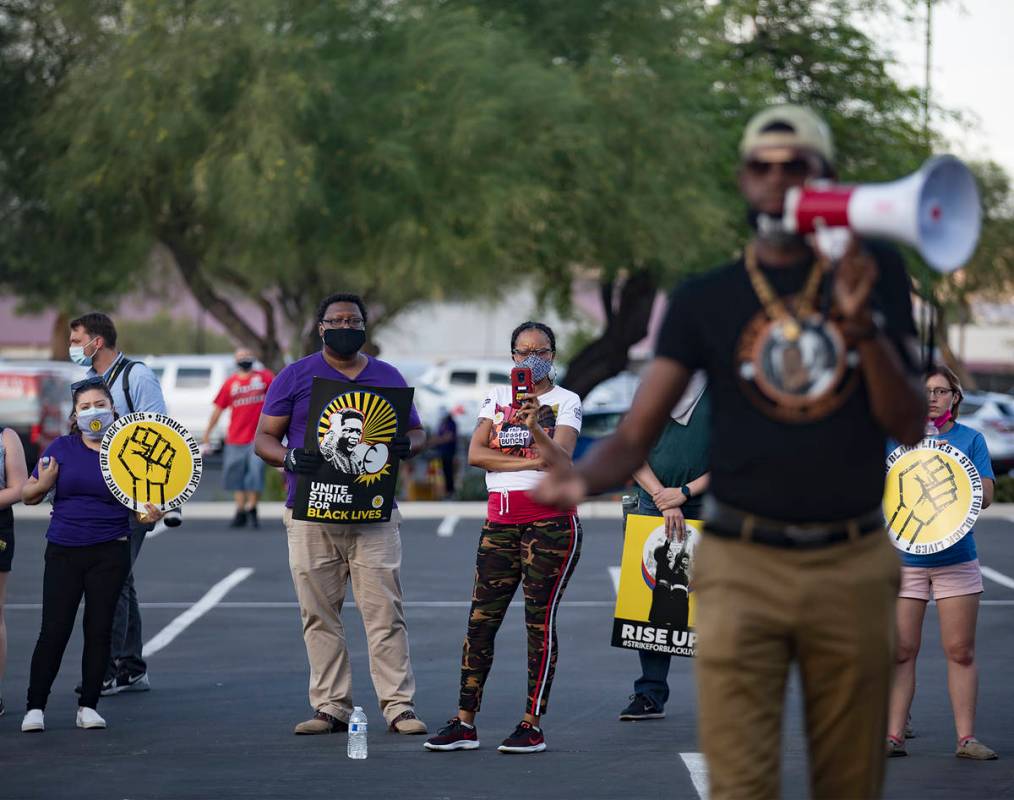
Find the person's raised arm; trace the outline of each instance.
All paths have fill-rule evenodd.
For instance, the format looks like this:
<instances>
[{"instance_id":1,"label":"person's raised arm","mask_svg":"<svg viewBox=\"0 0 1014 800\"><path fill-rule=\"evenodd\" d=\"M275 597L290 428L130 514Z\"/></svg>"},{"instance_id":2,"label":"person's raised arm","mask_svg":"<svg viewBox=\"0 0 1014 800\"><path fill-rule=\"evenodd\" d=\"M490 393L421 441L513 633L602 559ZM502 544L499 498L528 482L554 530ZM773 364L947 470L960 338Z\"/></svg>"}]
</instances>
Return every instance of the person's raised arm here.
<instances>
[{"instance_id":1,"label":"person's raised arm","mask_svg":"<svg viewBox=\"0 0 1014 800\"><path fill-rule=\"evenodd\" d=\"M672 409L681 397L689 382L690 373L683 364L667 357L657 356L648 367L629 410L613 434L601 440L571 469L556 469L533 491L533 497L539 502L560 507L567 507L581 501L584 497L602 492L625 481L643 464L651 447L657 439Z\"/></svg>"},{"instance_id":2,"label":"person's raised arm","mask_svg":"<svg viewBox=\"0 0 1014 800\"><path fill-rule=\"evenodd\" d=\"M547 469L569 466L572 462L572 456L577 443L578 431L575 427L565 424L556 424L552 438L538 422L539 405L538 398L526 399L519 413L519 418L532 433L533 441Z\"/></svg>"},{"instance_id":3,"label":"person's raised arm","mask_svg":"<svg viewBox=\"0 0 1014 800\"><path fill-rule=\"evenodd\" d=\"M873 416L886 433L903 444L914 445L923 437L927 407L924 390L916 375L906 369L895 345L875 323L870 303L870 295L878 276L878 266L871 256L861 251L858 243L853 238L848 250L837 266L833 289L835 304L842 317L842 327L846 337L856 348ZM908 291L907 279L899 283L891 271L884 278L892 283L892 290L899 294ZM905 307L910 318L910 308L905 294ZM904 342L900 346L911 347L910 343Z\"/></svg>"}]
</instances>

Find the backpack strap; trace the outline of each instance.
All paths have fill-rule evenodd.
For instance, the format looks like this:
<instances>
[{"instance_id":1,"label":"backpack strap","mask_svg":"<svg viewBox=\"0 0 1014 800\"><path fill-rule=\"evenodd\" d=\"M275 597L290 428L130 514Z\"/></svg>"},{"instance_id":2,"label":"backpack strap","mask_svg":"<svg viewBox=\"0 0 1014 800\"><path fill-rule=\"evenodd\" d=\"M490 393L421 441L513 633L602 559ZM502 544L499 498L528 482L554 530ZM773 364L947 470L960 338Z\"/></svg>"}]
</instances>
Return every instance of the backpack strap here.
<instances>
[{"instance_id":1,"label":"backpack strap","mask_svg":"<svg viewBox=\"0 0 1014 800\"><path fill-rule=\"evenodd\" d=\"M129 374L137 362L129 360L123 372L123 389L129 413L133 413L135 410L134 404L130 393Z\"/></svg>"},{"instance_id":2,"label":"backpack strap","mask_svg":"<svg viewBox=\"0 0 1014 800\"><path fill-rule=\"evenodd\" d=\"M135 411L134 404L129 391L129 374L131 370L136 362L129 359L124 356L106 382L111 391L118 378L122 375L123 379L123 390L129 414Z\"/></svg>"}]
</instances>

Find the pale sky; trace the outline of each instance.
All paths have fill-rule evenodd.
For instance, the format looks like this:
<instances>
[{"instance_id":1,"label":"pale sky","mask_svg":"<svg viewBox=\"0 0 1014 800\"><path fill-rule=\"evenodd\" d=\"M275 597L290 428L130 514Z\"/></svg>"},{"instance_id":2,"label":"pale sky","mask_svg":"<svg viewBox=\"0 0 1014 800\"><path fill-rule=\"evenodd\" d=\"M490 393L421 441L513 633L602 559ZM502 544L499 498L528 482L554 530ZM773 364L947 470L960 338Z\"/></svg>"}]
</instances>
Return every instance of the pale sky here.
<instances>
[{"instance_id":1,"label":"pale sky","mask_svg":"<svg viewBox=\"0 0 1014 800\"><path fill-rule=\"evenodd\" d=\"M1001 164L1014 177L1014 52L1011 43L1014 32L1014 0L935 0L933 8L931 78L931 93L936 104L966 113L973 126L966 130L946 125L942 126L952 142L951 152L960 157L979 159L989 157ZM923 86L925 64L925 4L920 2L915 23L904 23L896 20L877 23L867 32L893 53L899 63L894 74L906 85Z\"/></svg>"}]
</instances>

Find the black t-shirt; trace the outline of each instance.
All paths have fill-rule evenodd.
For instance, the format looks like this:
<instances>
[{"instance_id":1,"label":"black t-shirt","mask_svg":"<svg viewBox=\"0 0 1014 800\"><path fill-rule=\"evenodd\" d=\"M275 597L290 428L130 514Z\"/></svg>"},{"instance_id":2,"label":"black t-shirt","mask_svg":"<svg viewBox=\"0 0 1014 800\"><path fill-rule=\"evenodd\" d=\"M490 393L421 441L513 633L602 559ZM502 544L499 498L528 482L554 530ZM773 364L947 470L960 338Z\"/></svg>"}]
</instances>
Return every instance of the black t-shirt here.
<instances>
[{"instance_id":1,"label":"black t-shirt","mask_svg":"<svg viewBox=\"0 0 1014 800\"><path fill-rule=\"evenodd\" d=\"M741 259L683 283L672 295L657 343L656 355L677 360L690 371L706 369L712 398L711 463L711 492L718 501L768 518L799 522L841 520L866 513L879 507L883 495L886 434L873 418L856 351L849 351L835 369L818 367L802 374L824 375L826 380L814 382L814 400L809 405L788 407L770 387L778 381L758 381L758 373L765 374L759 346L767 320ZM917 335L912 317L909 280L899 253L888 245L866 242L865 246L878 263L878 279L873 291L872 307L909 370L917 370L902 339ZM761 266L764 275L780 297L794 296L802 290L813 264L809 259L794 266L772 269ZM795 359L805 363L807 347L793 347Z\"/></svg>"}]
</instances>

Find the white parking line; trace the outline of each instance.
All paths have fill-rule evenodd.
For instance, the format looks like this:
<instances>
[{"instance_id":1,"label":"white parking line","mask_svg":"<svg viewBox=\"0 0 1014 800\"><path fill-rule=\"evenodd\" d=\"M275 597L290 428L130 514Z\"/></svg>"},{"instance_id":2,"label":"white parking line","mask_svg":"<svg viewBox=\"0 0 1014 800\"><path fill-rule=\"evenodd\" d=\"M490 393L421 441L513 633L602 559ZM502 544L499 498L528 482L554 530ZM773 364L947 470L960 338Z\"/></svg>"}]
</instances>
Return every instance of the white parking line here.
<instances>
[{"instance_id":1,"label":"white parking line","mask_svg":"<svg viewBox=\"0 0 1014 800\"><path fill-rule=\"evenodd\" d=\"M983 576L999 584L1008 588L1014 589L1014 579L989 567L979 565Z\"/></svg>"},{"instance_id":2,"label":"white parking line","mask_svg":"<svg viewBox=\"0 0 1014 800\"><path fill-rule=\"evenodd\" d=\"M437 535L440 537L449 537L453 535L454 530L460 519L460 516L446 516L441 522L437 529Z\"/></svg>"},{"instance_id":3,"label":"white parking line","mask_svg":"<svg viewBox=\"0 0 1014 800\"><path fill-rule=\"evenodd\" d=\"M159 632L143 646L142 657L149 657L167 646L188 627L206 613L219 604L226 594L233 588L254 573L254 568L245 567L237 569L217 583L201 598Z\"/></svg>"},{"instance_id":4,"label":"white parking line","mask_svg":"<svg viewBox=\"0 0 1014 800\"><path fill-rule=\"evenodd\" d=\"M620 566L610 566L608 569L613 586L615 595L619 593L618 592L620 582L621 568Z\"/></svg>"},{"instance_id":5,"label":"white parking line","mask_svg":"<svg viewBox=\"0 0 1014 800\"><path fill-rule=\"evenodd\" d=\"M709 796L709 780L707 767L705 759L702 753L691 752L679 754L686 767L690 775L691 780L701 800L708 800Z\"/></svg>"},{"instance_id":6,"label":"white parking line","mask_svg":"<svg viewBox=\"0 0 1014 800\"><path fill-rule=\"evenodd\" d=\"M227 609L295 609L299 607L296 601L232 601L214 603L215 607ZM444 601L409 601L403 601L403 606L425 608L469 608L472 602L466 600ZM615 601L579 600L562 600L560 605L581 608L614 608ZM197 604L190 602L141 602L140 609L192 609ZM42 609L42 603L5 604L4 611L37 611ZM521 608L525 605L524 600L515 600L510 603L510 607ZM344 603L344 608L355 607L355 602L350 599ZM1014 601L1009 602L1014 606Z\"/></svg>"}]
</instances>

